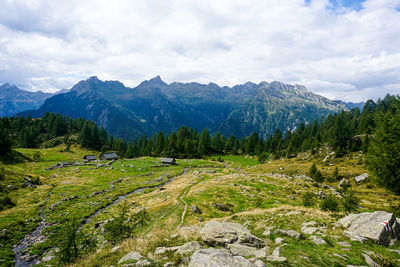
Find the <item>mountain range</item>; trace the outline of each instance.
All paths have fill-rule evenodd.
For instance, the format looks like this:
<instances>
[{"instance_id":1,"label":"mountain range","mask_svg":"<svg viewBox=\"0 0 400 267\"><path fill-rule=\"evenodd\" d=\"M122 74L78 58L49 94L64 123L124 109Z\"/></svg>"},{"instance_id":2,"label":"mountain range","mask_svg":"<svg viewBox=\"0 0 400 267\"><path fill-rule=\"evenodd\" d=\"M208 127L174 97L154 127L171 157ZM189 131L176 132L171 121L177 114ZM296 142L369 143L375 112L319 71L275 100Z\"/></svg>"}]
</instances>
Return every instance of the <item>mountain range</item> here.
<instances>
[{"instance_id":1,"label":"mountain range","mask_svg":"<svg viewBox=\"0 0 400 267\"><path fill-rule=\"evenodd\" d=\"M221 87L214 83L202 84L193 82L189 83L174 82L169 84L165 83L159 76L142 82L137 87L131 88L124 86L120 81L102 81L94 76L79 82L66 92L49 97L40 108L27 111L19 114L24 115L29 114L33 117L40 117L47 112L53 112L76 118L80 117L91 120L105 128L109 133L127 140L131 140L142 135L151 135L157 132L162 131L167 134L178 129L182 125L199 129L207 128L212 132L220 132L226 135L233 134L238 137L247 136L253 132L258 132L261 138L266 138L278 128L284 132L295 129L300 122L309 123L316 118L354 107L354 103L347 104L341 101L331 100L308 91L303 85L291 85L280 82L262 82L257 84L249 82L231 87L225 86Z\"/></svg>"},{"instance_id":2,"label":"mountain range","mask_svg":"<svg viewBox=\"0 0 400 267\"><path fill-rule=\"evenodd\" d=\"M49 93L45 93L40 91L36 92L32 92L23 90L7 83L0 86L0 117L8 116L8 117L16 114L20 112L32 109L37 109L43 104L45 100L54 95L55 94Z\"/></svg>"}]
</instances>

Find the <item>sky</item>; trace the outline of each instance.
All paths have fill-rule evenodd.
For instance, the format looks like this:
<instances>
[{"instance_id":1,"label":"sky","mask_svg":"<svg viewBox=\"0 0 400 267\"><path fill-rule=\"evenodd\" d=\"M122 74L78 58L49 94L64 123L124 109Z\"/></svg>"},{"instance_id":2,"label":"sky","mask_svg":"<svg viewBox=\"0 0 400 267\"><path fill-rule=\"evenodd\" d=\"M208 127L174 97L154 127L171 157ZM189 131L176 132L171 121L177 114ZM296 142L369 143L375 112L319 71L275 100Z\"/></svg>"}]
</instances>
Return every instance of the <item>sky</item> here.
<instances>
[{"instance_id":1,"label":"sky","mask_svg":"<svg viewBox=\"0 0 400 267\"><path fill-rule=\"evenodd\" d=\"M203 0L117 0L113 1L101 0L0 0L0 84L9 83L26 90L53 92L64 88L69 89L80 80L96 75L103 80L118 80L131 87L158 75L166 82L185 82L216 83L221 86L240 84L247 82L278 81L306 86L308 90L332 99L357 102L384 97L387 93L400 95L400 0Z\"/></svg>"}]
</instances>

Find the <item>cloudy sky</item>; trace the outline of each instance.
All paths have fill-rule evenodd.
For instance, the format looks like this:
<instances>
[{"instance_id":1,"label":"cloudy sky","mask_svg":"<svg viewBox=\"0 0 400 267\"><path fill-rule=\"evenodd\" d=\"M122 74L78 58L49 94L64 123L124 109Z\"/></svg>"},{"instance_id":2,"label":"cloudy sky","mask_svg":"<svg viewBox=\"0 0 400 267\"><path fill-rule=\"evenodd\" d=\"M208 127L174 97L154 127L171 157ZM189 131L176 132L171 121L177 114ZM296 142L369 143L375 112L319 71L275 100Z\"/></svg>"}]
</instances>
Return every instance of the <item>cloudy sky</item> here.
<instances>
[{"instance_id":1,"label":"cloudy sky","mask_svg":"<svg viewBox=\"0 0 400 267\"><path fill-rule=\"evenodd\" d=\"M101 0L0 0L0 84L9 83L28 90L55 91L59 89L72 87L78 81L95 75L104 80L120 80L127 86L135 86L142 81L160 75L165 82L179 81L184 82L194 81L204 83L214 82L220 85L232 85L246 82L275 81L302 84L312 91L330 98L351 101L361 101L370 98L376 99L388 93L400 94L400 0L228 0L145 0L117 0L113 1Z\"/></svg>"}]
</instances>

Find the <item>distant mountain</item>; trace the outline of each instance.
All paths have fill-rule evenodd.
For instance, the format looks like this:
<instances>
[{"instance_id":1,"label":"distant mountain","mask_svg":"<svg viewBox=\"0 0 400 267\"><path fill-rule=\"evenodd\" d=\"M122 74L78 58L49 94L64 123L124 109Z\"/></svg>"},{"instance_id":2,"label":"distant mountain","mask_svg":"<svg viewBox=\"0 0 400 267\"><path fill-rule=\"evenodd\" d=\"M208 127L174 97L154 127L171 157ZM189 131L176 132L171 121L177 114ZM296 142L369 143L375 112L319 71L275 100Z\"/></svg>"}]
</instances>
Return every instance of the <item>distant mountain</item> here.
<instances>
[{"instance_id":1,"label":"distant mountain","mask_svg":"<svg viewBox=\"0 0 400 267\"><path fill-rule=\"evenodd\" d=\"M326 116L331 113L349 109L343 102L330 100L307 91L305 87L300 85L290 85L279 82L268 83L264 82L257 84L249 82L231 87L221 87L215 84L183 83L174 82L170 84L164 82L158 77L143 82L135 88L129 88L117 81L101 81L96 76L79 82L66 93L56 95L46 100L38 110L32 110L23 114L29 113L34 117L39 117L48 112L54 112L73 117L81 117L92 120L113 134L128 140L135 138L143 134L150 135L159 131L166 133L177 130L182 125L199 129L207 128L212 132L219 131L226 135L234 134L239 137L248 135L255 131L259 133L261 137L267 137L278 127L284 132L294 129L300 122L309 123L322 116Z\"/></svg>"},{"instance_id":2,"label":"distant mountain","mask_svg":"<svg viewBox=\"0 0 400 267\"><path fill-rule=\"evenodd\" d=\"M22 111L30 110L39 108L44 102L48 98L54 95L50 93L36 92L31 92L20 89L17 87L7 83L0 86L0 117L8 116L8 117L16 114Z\"/></svg>"}]
</instances>

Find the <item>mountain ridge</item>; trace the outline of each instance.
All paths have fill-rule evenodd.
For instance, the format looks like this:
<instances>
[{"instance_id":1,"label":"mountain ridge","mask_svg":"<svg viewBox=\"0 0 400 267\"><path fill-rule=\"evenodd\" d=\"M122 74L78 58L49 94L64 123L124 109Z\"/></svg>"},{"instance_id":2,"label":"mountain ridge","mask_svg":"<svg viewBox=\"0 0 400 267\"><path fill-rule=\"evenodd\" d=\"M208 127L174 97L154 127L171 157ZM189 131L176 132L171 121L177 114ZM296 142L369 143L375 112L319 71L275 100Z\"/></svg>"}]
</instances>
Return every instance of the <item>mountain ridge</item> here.
<instances>
[{"instance_id":1,"label":"mountain ridge","mask_svg":"<svg viewBox=\"0 0 400 267\"><path fill-rule=\"evenodd\" d=\"M188 83L173 82L168 84L163 81L160 76L141 82L138 86L130 88L118 81L103 81L94 76L85 80L80 81L67 92L48 98L39 109L26 111L20 115L30 114L34 117L39 117L48 112L54 112L73 117L81 117L89 119L106 128L110 133L128 140L161 131L168 133L176 130L183 125L200 130L207 127L211 132L220 132L226 135L234 134L238 136L246 136L254 132L258 132L262 138L267 138L278 127L284 132L295 129L299 123L310 123L315 119L336 112L350 109L344 102L325 98L309 91L303 85L291 85L276 81L255 83L251 82L233 86L220 86L214 83L204 84L194 82Z\"/></svg>"}]
</instances>

